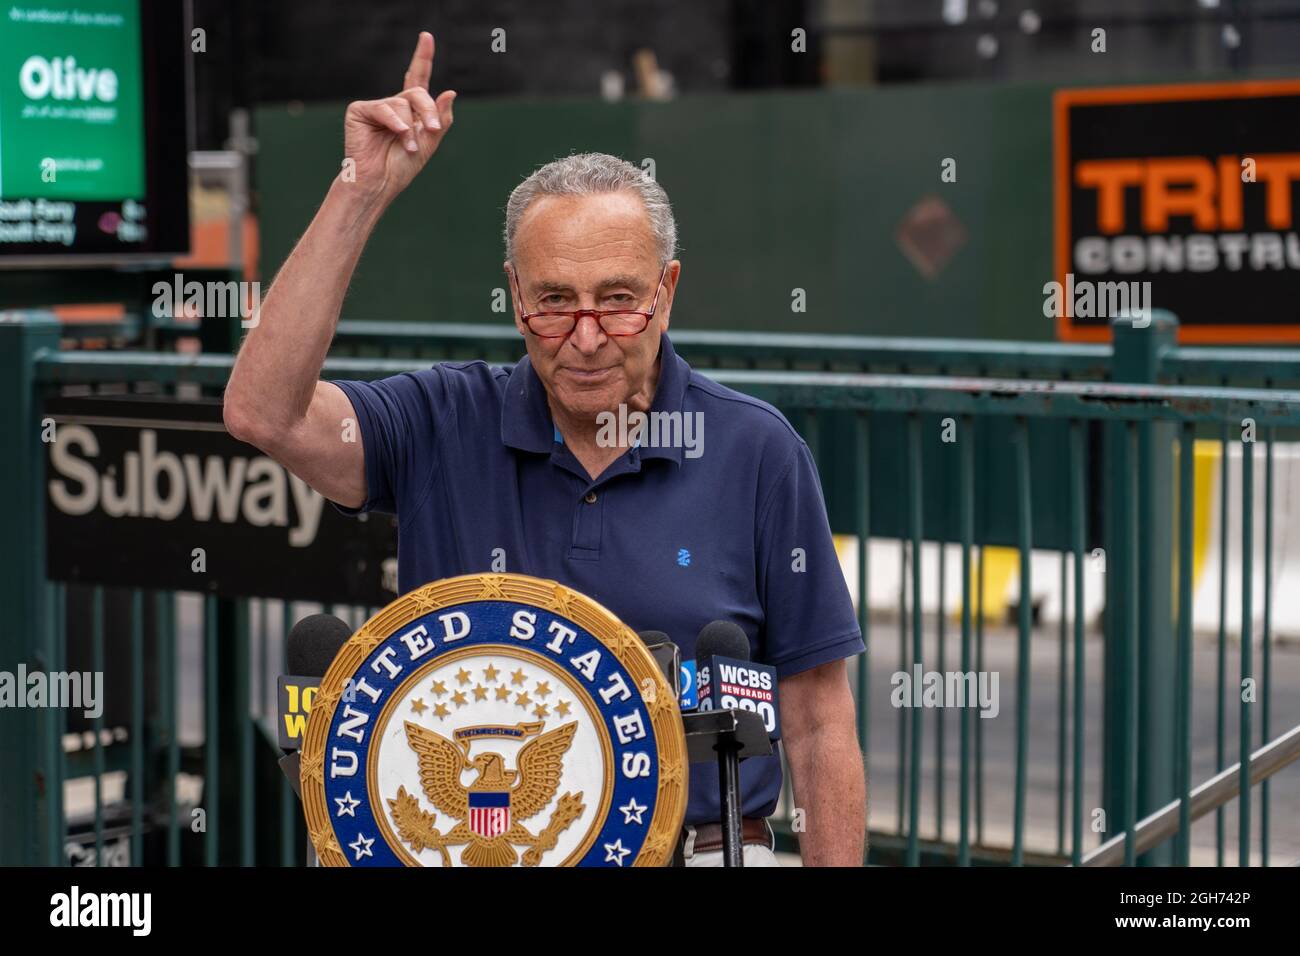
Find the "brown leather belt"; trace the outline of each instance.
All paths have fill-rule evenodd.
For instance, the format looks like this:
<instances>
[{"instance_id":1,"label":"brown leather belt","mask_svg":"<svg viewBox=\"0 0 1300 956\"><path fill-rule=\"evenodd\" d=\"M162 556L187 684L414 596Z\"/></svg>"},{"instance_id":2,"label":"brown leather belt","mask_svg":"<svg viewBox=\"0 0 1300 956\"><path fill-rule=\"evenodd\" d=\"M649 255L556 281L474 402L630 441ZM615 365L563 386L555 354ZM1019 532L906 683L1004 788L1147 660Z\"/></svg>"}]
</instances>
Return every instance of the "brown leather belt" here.
<instances>
[{"instance_id":1,"label":"brown leather belt","mask_svg":"<svg viewBox=\"0 0 1300 956\"><path fill-rule=\"evenodd\" d=\"M763 845L771 849L773 845L773 834L765 818L742 818L742 844L747 845ZM720 823L709 823L695 826L696 835L693 848L695 852L705 852L723 849L722 827Z\"/></svg>"}]
</instances>

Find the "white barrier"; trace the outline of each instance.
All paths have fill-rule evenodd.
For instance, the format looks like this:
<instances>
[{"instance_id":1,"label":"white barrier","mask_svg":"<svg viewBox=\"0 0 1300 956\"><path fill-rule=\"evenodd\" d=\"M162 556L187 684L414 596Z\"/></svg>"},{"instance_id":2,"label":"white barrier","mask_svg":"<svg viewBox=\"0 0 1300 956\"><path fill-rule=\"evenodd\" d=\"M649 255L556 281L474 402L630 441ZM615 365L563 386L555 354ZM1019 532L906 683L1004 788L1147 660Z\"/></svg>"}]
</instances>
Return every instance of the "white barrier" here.
<instances>
[{"instance_id":1,"label":"white barrier","mask_svg":"<svg viewBox=\"0 0 1300 956\"><path fill-rule=\"evenodd\" d=\"M1274 447L1272 607L1272 630L1275 637L1300 639L1300 443L1279 443ZM1217 633L1220 611L1220 550L1223 534L1220 507L1220 443L1198 440L1196 451L1193 624L1195 631ZM1228 475L1226 631L1233 636L1241 633L1242 559L1242 445L1229 444ZM903 549L897 539L872 539L869 545L869 605L873 613L898 613ZM1015 548L987 548L984 604L986 619L1003 621L1019 601L1019 557ZM1256 640L1261 637L1264 616L1265 446L1261 443L1254 448L1254 559L1252 569L1252 631ZM1034 551L1031 567L1031 585L1041 624L1059 623L1062 608L1061 559L1057 552ZM1104 607L1105 555L1087 555L1084 572L1085 615L1091 627ZM940 544L925 541L921 548L922 612L938 614ZM961 545L949 543L942 548L946 580L943 612L956 618L961 610ZM837 534L836 543L842 570L857 606L857 537ZM1066 613L1073 615L1073 568L1067 560ZM1169 503L1176 533L1177 487L1161 498ZM1176 575L1177 544L1168 559ZM911 586L908 582L904 604L911 611ZM974 569L979 548L971 556Z\"/></svg>"}]
</instances>

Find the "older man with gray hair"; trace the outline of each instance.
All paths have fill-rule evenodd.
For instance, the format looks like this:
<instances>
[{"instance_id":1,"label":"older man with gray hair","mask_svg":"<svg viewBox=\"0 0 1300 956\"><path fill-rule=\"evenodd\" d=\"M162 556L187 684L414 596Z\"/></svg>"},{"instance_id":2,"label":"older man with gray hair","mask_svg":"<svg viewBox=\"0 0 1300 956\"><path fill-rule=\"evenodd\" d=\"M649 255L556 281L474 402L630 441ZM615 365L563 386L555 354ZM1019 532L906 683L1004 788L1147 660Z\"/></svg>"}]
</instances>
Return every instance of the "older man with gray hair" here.
<instances>
[{"instance_id":1,"label":"older man with gray hair","mask_svg":"<svg viewBox=\"0 0 1300 956\"><path fill-rule=\"evenodd\" d=\"M225 395L225 420L230 433L262 449L345 511L382 510L399 516L399 590L405 592L434 579L489 570L502 558L509 570L556 579L601 602L634 629L664 631L692 658L696 635L711 619L729 619L746 631L754 659L776 668L785 753L792 774L802 859L808 865L859 865L864 851L865 783L844 659L863 651L861 635L834 548L816 470L807 446L775 408L706 379L675 354L667 334L681 271L673 214L665 191L633 165L606 154L576 154L542 166L515 189L506 207L504 266L527 356L511 367L452 362L374 382L323 382L319 376L354 268L379 217L436 151L452 125L454 92L429 95L434 39L423 33L399 95L349 105L345 120L345 154L355 161L355 181L338 180L280 271L238 358ZM783 785L780 761L775 755L741 764L745 864L775 864L769 825ZM692 774L684 844L687 865L721 865L721 830L716 774ZM610 415L700 421L709 434L701 455L684 454L682 441L647 441L644 427L610 434ZM343 440L350 421L357 422L361 442Z\"/></svg>"}]
</instances>

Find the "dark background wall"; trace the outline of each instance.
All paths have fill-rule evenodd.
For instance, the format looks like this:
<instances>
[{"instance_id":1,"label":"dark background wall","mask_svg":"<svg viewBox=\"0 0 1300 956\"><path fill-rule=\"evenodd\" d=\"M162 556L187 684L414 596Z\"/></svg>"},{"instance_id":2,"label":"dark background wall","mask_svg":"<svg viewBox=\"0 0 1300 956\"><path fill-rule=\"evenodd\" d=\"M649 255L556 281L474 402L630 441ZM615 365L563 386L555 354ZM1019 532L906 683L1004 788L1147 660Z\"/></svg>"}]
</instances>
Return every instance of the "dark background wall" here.
<instances>
[{"instance_id":1,"label":"dark background wall","mask_svg":"<svg viewBox=\"0 0 1300 956\"><path fill-rule=\"evenodd\" d=\"M439 42L439 75L441 84L475 96L597 95L603 73L614 71L634 87L633 54L651 49L679 92L904 84L929 81L1116 82L1169 74L1218 76L1283 71L1300 64L1300 0L1220 0L1208 7L1196 0L339 0L191 0L195 24L208 31L207 51L195 57L199 148L218 148L225 139L230 109L267 103L333 101L382 95L398 82L419 29L432 29ZM499 26L507 31L507 55L490 53L491 31ZM1092 53L1091 33L1100 26L1108 34L1106 55ZM805 31L806 51L791 50L791 30Z\"/></svg>"},{"instance_id":2,"label":"dark background wall","mask_svg":"<svg viewBox=\"0 0 1300 956\"><path fill-rule=\"evenodd\" d=\"M1268 0L1203 8L1190 0L1065 0L950 3L946 0L607 0L389 2L350 6L289 0L258 6L239 0L222 7L198 0L199 15L225 16L231 42L214 46L246 61L230 100L255 104L254 199L262 227L261 276L269 281L305 227L341 161L341 120L346 101L395 91L417 30L428 26L439 39L433 85L460 90L455 133L381 225L355 280L344 314L350 318L500 322L502 208L511 188L539 164L573 151L606 150L638 163L650 158L678 213L684 270L675 320L694 327L1051 340L1055 325L1042 316L1043 284L1051 279L1051 95L1056 87L1294 75L1300 55L1300 2ZM679 91L670 101L601 101L600 76L611 69L633 86L631 56L641 47L653 49ZM790 29L808 29L808 54L790 51ZM490 53L491 30L506 28L508 54ZM1091 30L1107 30L1107 53L1090 52ZM941 162L957 162L957 182L941 182ZM806 290L807 312L790 310L795 288Z\"/></svg>"},{"instance_id":3,"label":"dark background wall","mask_svg":"<svg viewBox=\"0 0 1300 956\"><path fill-rule=\"evenodd\" d=\"M918 335L957 334L1045 340L1055 332L1042 313L1042 286L1050 274L1050 88L966 85L941 91L919 87L873 92L725 94L683 97L671 103L593 103L583 98L538 103L458 100L456 129L413 185L388 212L365 255L343 314L349 318L502 322L507 316L491 311L494 289L503 288L502 211L510 189L536 165L572 151L607 150L639 164L650 157L678 215L684 270L674 320L697 328L774 329ZM341 162L341 102L294 109L267 106L257 112L263 277L269 279L304 229ZM924 276L900 248L897 233L907 215L925 199L938 200L965 234L964 242L932 279ZM958 182L940 182L942 158L957 158ZM793 288L807 291L807 312L791 312Z\"/></svg>"},{"instance_id":4,"label":"dark background wall","mask_svg":"<svg viewBox=\"0 0 1300 956\"><path fill-rule=\"evenodd\" d=\"M374 98L396 91L420 30L431 30L437 39L438 84L474 96L598 95L603 74L612 71L622 76L630 92L636 85L632 58L639 49L653 50L659 67L671 74L677 90L701 92L733 88L806 86L819 82L819 53L815 36L806 56L790 51L789 34L794 25L810 26L815 19L809 0L402 0L360 0L351 4L314 0L194 0L195 24L208 31L208 50L195 58L200 146L217 148L226 135L226 118L231 108L267 102L311 102ZM506 30L506 53L492 52L493 30Z\"/></svg>"}]
</instances>

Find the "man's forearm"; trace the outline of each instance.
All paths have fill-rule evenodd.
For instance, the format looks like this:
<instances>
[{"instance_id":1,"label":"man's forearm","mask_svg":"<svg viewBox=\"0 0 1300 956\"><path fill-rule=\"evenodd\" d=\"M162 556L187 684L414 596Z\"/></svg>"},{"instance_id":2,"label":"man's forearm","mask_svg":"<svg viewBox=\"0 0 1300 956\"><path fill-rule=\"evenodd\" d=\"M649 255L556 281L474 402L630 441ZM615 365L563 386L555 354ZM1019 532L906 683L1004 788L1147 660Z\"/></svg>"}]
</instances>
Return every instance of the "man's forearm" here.
<instances>
[{"instance_id":1,"label":"man's forearm","mask_svg":"<svg viewBox=\"0 0 1300 956\"><path fill-rule=\"evenodd\" d=\"M267 428L285 429L306 414L341 311L343 300L360 256L385 206L356 185L336 179L308 229L280 270L241 349L227 389L227 404L252 411Z\"/></svg>"},{"instance_id":2,"label":"man's forearm","mask_svg":"<svg viewBox=\"0 0 1300 956\"><path fill-rule=\"evenodd\" d=\"M790 744L787 750L796 806L802 813L803 831L798 834L804 866L857 866L862 865L866 824L866 788L864 763L852 724L845 728L837 722L828 722Z\"/></svg>"}]
</instances>

